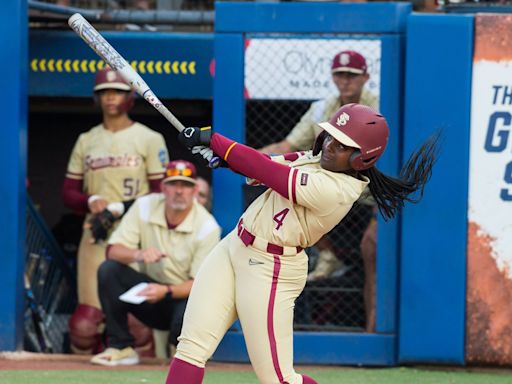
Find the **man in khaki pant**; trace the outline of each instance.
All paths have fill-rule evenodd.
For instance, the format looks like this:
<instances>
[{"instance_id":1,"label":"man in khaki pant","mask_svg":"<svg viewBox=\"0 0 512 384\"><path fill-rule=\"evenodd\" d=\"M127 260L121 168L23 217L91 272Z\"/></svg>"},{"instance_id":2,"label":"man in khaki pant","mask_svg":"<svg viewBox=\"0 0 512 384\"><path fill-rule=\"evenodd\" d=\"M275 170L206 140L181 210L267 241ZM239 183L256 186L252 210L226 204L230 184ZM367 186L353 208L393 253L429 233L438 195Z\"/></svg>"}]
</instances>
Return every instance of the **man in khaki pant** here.
<instances>
[{"instance_id":1,"label":"man in khaki pant","mask_svg":"<svg viewBox=\"0 0 512 384\"><path fill-rule=\"evenodd\" d=\"M102 353L91 358L91 363L111 366L136 364L140 361L137 352L133 349L134 339L129 331L127 321L128 313L132 314L144 324L154 329L169 330L169 343L175 345L180 332L187 300L195 277L203 260L220 239L220 228L213 217L196 199L197 183L195 166L187 161L178 160L169 162L161 188L163 193L148 195L137 199L110 238L107 253L108 258L100 267L98 273L98 291L106 319L106 331L109 347ZM137 295L146 298L139 304L123 301L118 296L140 283L147 283L145 288ZM136 264L137 268L131 268L130 264Z\"/></svg>"}]
</instances>

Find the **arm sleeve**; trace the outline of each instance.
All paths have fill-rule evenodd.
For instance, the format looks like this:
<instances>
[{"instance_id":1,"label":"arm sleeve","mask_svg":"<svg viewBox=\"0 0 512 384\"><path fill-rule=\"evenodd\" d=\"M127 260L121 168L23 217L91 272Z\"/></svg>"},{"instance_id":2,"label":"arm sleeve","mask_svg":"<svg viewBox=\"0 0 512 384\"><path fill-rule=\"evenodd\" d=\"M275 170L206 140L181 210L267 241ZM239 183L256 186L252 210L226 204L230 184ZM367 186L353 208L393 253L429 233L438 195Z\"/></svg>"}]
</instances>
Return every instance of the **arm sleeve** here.
<instances>
[{"instance_id":1,"label":"arm sleeve","mask_svg":"<svg viewBox=\"0 0 512 384\"><path fill-rule=\"evenodd\" d=\"M169 160L168 152L162 135L153 131L148 140L146 152L146 165L148 178L150 182L155 180L159 183L164 178L165 168Z\"/></svg>"},{"instance_id":2,"label":"arm sleeve","mask_svg":"<svg viewBox=\"0 0 512 384\"><path fill-rule=\"evenodd\" d=\"M220 240L220 235L221 231L220 228L216 222L212 217L208 222L204 223L198 233L197 241L198 245L193 257L190 273L191 278L195 278L198 272L201 265L206 257Z\"/></svg>"},{"instance_id":3,"label":"arm sleeve","mask_svg":"<svg viewBox=\"0 0 512 384\"><path fill-rule=\"evenodd\" d=\"M137 249L140 245L140 231L138 215L139 215L139 206L136 200L135 202L130 208L124 215L115 231L113 232L108 241L108 244L112 245L116 244L120 244L132 249Z\"/></svg>"},{"instance_id":4,"label":"arm sleeve","mask_svg":"<svg viewBox=\"0 0 512 384\"><path fill-rule=\"evenodd\" d=\"M213 133L210 145L214 152L226 161L231 169L236 172L240 173L247 177L257 180L276 191L284 197L289 199L288 186L288 180L291 172L291 168L273 161L267 156L247 146L235 142L217 133Z\"/></svg>"},{"instance_id":5,"label":"arm sleeve","mask_svg":"<svg viewBox=\"0 0 512 384\"><path fill-rule=\"evenodd\" d=\"M88 213L88 201L89 195L83 192L83 180L73 179L66 176L63 183L62 192L62 196L64 204L68 207L79 213Z\"/></svg>"}]
</instances>

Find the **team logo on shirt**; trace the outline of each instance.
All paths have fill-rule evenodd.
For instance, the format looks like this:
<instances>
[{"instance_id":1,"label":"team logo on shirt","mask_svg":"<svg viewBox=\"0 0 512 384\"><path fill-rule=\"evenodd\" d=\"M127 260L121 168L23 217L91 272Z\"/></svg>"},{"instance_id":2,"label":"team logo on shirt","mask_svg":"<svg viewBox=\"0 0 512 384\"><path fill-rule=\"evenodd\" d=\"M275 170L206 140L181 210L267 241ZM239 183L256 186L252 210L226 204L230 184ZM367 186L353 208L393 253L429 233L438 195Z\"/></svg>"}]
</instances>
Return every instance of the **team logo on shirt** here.
<instances>
[{"instance_id":1,"label":"team logo on shirt","mask_svg":"<svg viewBox=\"0 0 512 384\"><path fill-rule=\"evenodd\" d=\"M93 157L89 155L85 157L85 167L86 171L90 169L93 170L105 168L110 167L114 168L121 167L139 167L142 163L142 158L138 155L131 155L125 154L123 155L109 155L103 156Z\"/></svg>"},{"instance_id":2,"label":"team logo on shirt","mask_svg":"<svg viewBox=\"0 0 512 384\"><path fill-rule=\"evenodd\" d=\"M349 120L350 120L350 116L345 112L344 112L340 115L339 115L336 121L336 123L338 126L342 126L346 125Z\"/></svg>"},{"instance_id":3,"label":"team logo on shirt","mask_svg":"<svg viewBox=\"0 0 512 384\"><path fill-rule=\"evenodd\" d=\"M159 152L158 155L160 161L163 168L165 168L167 165L168 161L167 156L167 152L166 150L162 148Z\"/></svg>"},{"instance_id":4,"label":"team logo on shirt","mask_svg":"<svg viewBox=\"0 0 512 384\"><path fill-rule=\"evenodd\" d=\"M308 175L307 173L303 173L301 174L300 185L304 186L307 185L308 179Z\"/></svg>"}]
</instances>

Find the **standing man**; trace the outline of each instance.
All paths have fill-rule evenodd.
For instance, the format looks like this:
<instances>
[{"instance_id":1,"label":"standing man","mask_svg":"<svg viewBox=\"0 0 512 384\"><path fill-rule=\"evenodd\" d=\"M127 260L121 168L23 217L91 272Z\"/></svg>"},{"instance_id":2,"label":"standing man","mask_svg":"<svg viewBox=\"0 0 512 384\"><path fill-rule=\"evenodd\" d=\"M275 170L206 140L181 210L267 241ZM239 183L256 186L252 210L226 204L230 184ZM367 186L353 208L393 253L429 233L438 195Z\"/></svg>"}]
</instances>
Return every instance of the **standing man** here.
<instances>
[{"instance_id":1,"label":"standing man","mask_svg":"<svg viewBox=\"0 0 512 384\"><path fill-rule=\"evenodd\" d=\"M271 144L260 149L261 152L269 154L283 154L293 152L299 150L307 150L311 149L316 138L321 131L318 123L327 120L331 116L342 106L349 103L357 103L369 106L376 110L379 109L377 97L364 89L364 86L369 79L366 60L361 54L355 51L348 50L339 52L334 56L331 67L332 79L339 93L339 95L329 97L312 103L310 107L286 138L279 142Z\"/></svg>"},{"instance_id":2,"label":"standing man","mask_svg":"<svg viewBox=\"0 0 512 384\"><path fill-rule=\"evenodd\" d=\"M62 191L65 205L77 212L87 214L78 253L77 271L78 275L78 298L79 304L69 322L72 351L76 353L94 353L101 349L101 336L103 317L97 291L96 275L99 265L105 260L106 240L112 227L128 208L135 198L159 190L168 160L168 152L162 135L137 122L132 121L128 114L134 103L134 94L129 84L115 71L110 68L105 68L96 74L94 89L94 100L101 109L104 121L87 132L80 135L72 151Z\"/></svg>"},{"instance_id":3,"label":"standing man","mask_svg":"<svg viewBox=\"0 0 512 384\"><path fill-rule=\"evenodd\" d=\"M107 259L100 267L98 272L99 294L106 318L106 330L109 348L91 359L91 363L110 366L138 364L139 360L137 352L133 349L134 339L128 329L128 313L131 313L142 322L152 328L169 331L169 343L175 346L180 333L186 304L195 277L203 260L220 240L220 228L212 215L196 200L197 182L195 166L187 161L177 160L169 163L165 178L162 183L162 194L153 194L139 198L123 218L119 226L110 238ZM147 299L141 304L126 303L118 297L132 287L143 282L148 284L139 294ZM137 271L129 266L133 263L138 265Z\"/></svg>"}]
</instances>

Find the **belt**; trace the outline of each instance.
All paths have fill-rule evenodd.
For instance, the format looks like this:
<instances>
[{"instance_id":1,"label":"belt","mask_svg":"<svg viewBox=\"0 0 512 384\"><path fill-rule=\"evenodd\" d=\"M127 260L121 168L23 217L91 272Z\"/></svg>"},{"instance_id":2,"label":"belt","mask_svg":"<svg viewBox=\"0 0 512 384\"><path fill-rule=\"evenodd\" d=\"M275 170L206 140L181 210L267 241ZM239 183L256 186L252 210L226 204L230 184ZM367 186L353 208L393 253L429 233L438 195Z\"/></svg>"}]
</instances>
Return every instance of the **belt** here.
<instances>
[{"instance_id":1,"label":"belt","mask_svg":"<svg viewBox=\"0 0 512 384\"><path fill-rule=\"evenodd\" d=\"M257 249L274 255L294 255L299 253L304 249L299 246L295 247L285 246L284 247L279 245L273 244L263 239L252 234L244 227L243 223L243 219L240 219L237 226L237 232L238 236L244 244L246 246L252 246Z\"/></svg>"}]
</instances>

